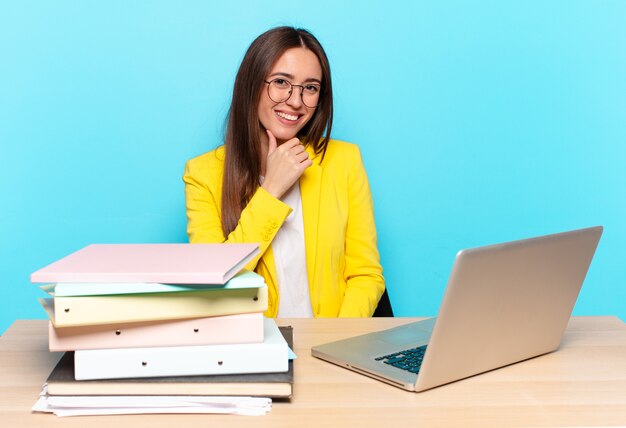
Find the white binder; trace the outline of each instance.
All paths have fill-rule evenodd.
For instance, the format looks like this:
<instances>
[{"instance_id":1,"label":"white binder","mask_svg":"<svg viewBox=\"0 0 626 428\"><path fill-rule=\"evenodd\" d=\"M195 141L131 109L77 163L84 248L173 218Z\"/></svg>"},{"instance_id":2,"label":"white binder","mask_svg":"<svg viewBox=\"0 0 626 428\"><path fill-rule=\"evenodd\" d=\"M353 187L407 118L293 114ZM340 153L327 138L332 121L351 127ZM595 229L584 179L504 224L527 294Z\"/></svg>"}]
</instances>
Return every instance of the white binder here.
<instances>
[{"instance_id":1,"label":"white binder","mask_svg":"<svg viewBox=\"0 0 626 428\"><path fill-rule=\"evenodd\" d=\"M95 350L80 350L75 352L75 380L104 379L205 375L288 372L288 346L274 320L265 318L264 323L264 341L260 343L172 347L134 348Z\"/></svg>"}]
</instances>

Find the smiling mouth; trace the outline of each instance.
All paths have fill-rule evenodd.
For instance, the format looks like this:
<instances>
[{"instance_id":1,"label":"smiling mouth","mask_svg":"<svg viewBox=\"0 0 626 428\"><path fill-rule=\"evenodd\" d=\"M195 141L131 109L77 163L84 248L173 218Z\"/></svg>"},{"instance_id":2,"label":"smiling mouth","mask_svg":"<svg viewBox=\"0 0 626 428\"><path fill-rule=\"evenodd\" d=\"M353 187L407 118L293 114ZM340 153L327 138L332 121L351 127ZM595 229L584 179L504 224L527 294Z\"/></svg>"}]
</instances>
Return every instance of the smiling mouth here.
<instances>
[{"instance_id":1,"label":"smiling mouth","mask_svg":"<svg viewBox=\"0 0 626 428\"><path fill-rule=\"evenodd\" d=\"M296 121L299 119L300 115L290 114L278 111L275 111L276 115L281 118L286 120L295 122Z\"/></svg>"}]
</instances>

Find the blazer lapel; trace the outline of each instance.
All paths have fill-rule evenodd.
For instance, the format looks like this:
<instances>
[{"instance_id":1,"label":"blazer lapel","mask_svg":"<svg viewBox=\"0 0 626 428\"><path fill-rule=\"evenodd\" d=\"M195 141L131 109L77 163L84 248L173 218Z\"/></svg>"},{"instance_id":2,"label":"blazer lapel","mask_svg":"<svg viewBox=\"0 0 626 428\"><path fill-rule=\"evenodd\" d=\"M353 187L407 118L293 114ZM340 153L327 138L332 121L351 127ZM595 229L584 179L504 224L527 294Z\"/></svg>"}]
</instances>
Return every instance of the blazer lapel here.
<instances>
[{"instance_id":1,"label":"blazer lapel","mask_svg":"<svg viewBox=\"0 0 626 428\"><path fill-rule=\"evenodd\" d=\"M300 190L301 192L306 254L307 269L309 282L309 288L315 283L316 263L319 215L320 208L321 184L323 168L319 164L320 156L316 156L310 146L307 146L307 151L314 162L303 174L300 178Z\"/></svg>"}]
</instances>

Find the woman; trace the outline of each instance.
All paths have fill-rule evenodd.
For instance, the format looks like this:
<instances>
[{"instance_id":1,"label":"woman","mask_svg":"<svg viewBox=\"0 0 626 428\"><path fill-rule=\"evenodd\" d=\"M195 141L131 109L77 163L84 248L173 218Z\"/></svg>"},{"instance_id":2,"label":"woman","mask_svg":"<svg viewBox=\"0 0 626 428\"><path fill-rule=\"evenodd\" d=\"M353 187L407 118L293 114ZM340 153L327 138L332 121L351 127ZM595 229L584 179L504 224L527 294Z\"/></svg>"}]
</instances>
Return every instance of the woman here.
<instances>
[{"instance_id":1,"label":"woman","mask_svg":"<svg viewBox=\"0 0 626 428\"><path fill-rule=\"evenodd\" d=\"M377 247L371 192L358 148L354 145L330 139L333 112L330 68L325 52L315 37L305 30L279 26L257 37L246 52L236 77L224 145L187 163L183 179L185 183L189 238L192 243L228 242L252 242L260 244L260 254L247 267L265 277L269 292L268 317L363 317L372 315L385 288Z\"/></svg>"}]
</instances>

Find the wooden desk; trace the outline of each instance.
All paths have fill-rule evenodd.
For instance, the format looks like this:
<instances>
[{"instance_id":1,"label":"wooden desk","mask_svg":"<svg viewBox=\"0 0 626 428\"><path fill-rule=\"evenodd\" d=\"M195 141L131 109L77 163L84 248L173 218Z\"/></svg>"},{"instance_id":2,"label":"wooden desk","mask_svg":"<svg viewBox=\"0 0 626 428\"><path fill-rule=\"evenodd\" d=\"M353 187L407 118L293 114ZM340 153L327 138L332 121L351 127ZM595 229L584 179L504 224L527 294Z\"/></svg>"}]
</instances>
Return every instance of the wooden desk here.
<instances>
[{"instance_id":1,"label":"wooden desk","mask_svg":"<svg viewBox=\"0 0 626 428\"><path fill-rule=\"evenodd\" d=\"M49 414L31 414L30 409L36 400L42 384L61 354L48 352L46 322L42 320L16 321L0 339L0 427L152 427L316 427L330 426L387 427L400 424L411 426L525 426L626 425L626 325L616 317L573 317L568 327L561 348L558 352L418 394L404 391L311 357L310 350L312 345L402 324L414 320L406 318L376 319L347 319L279 320L280 325L294 325L294 347L296 352L294 397L292 401L274 403L272 411L266 416L256 417L213 415L143 415L59 418Z\"/></svg>"}]
</instances>

